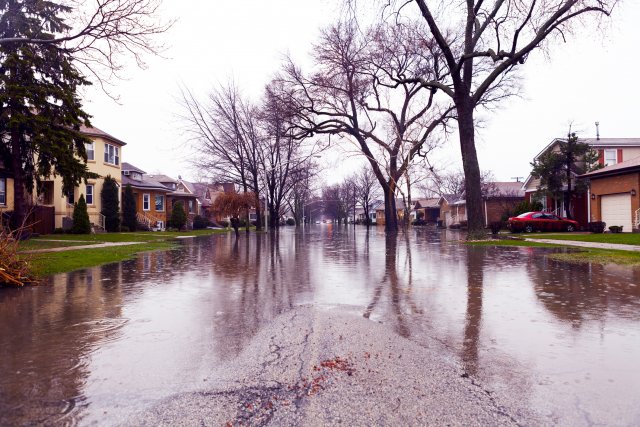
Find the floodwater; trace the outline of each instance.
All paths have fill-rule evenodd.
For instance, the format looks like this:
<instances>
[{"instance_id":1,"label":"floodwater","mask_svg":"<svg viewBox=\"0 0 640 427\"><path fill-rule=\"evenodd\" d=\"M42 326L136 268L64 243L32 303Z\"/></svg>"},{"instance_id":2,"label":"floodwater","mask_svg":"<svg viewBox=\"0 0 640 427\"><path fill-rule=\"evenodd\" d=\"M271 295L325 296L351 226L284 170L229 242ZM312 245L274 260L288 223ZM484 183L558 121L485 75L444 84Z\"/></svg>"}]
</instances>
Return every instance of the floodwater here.
<instances>
[{"instance_id":1,"label":"floodwater","mask_svg":"<svg viewBox=\"0 0 640 427\"><path fill-rule=\"evenodd\" d=\"M390 239L381 230L323 225L296 232L292 227L275 234L234 237L223 235L183 240L180 250L139 254L137 259L55 276L39 287L0 290L0 425L47 424L114 424L170 395L200 387L214 367L235 358L259 331L280 313L301 305L343 310L385 325L402 337L455 356L469 377L497 395L517 394L522 403L540 413L547 424L577 424L640 425L640 269L616 266L574 266L546 259L547 248L471 247L455 242L458 235L449 231L413 230Z\"/></svg>"}]
</instances>

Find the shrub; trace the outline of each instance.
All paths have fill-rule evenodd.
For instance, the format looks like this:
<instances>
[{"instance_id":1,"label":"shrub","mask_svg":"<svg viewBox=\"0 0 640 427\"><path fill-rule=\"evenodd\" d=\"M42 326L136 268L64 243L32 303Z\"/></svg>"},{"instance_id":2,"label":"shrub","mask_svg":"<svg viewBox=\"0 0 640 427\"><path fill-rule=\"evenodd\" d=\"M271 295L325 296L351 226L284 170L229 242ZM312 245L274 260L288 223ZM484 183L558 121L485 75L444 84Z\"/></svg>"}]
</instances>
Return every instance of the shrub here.
<instances>
[{"instance_id":1,"label":"shrub","mask_svg":"<svg viewBox=\"0 0 640 427\"><path fill-rule=\"evenodd\" d=\"M417 226L426 226L427 224L427 223L424 219L420 218L421 219L414 220L412 223L412 225Z\"/></svg>"},{"instance_id":2,"label":"shrub","mask_svg":"<svg viewBox=\"0 0 640 427\"><path fill-rule=\"evenodd\" d=\"M120 215L119 200L118 196L119 190L117 183L109 174L104 180L104 183L101 191L102 207L101 214L105 216L105 230L109 232L114 232L119 230L120 222Z\"/></svg>"},{"instance_id":3,"label":"shrub","mask_svg":"<svg viewBox=\"0 0 640 427\"><path fill-rule=\"evenodd\" d=\"M73 225L70 231L74 234L87 234L91 233L91 225L88 214L87 210L87 206L85 200L84 195L81 194L78 202L74 204L73 219Z\"/></svg>"},{"instance_id":4,"label":"shrub","mask_svg":"<svg viewBox=\"0 0 640 427\"><path fill-rule=\"evenodd\" d=\"M253 221L250 221L251 226L255 226L253 227L257 226L257 221L255 220L251 220Z\"/></svg>"},{"instance_id":5,"label":"shrub","mask_svg":"<svg viewBox=\"0 0 640 427\"><path fill-rule=\"evenodd\" d=\"M65 232L65 230L63 228L59 227L54 229L53 234L64 234Z\"/></svg>"},{"instance_id":6,"label":"shrub","mask_svg":"<svg viewBox=\"0 0 640 427\"><path fill-rule=\"evenodd\" d=\"M20 287L35 281L29 269L29 265L24 256L20 256L18 252L19 239L22 235L24 230L20 228L11 232L0 224L0 287L5 286L15 286Z\"/></svg>"},{"instance_id":7,"label":"shrub","mask_svg":"<svg viewBox=\"0 0 640 427\"><path fill-rule=\"evenodd\" d=\"M467 228L468 224L468 221L466 220L462 220L464 221L460 221L460 227L463 228Z\"/></svg>"},{"instance_id":8,"label":"shrub","mask_svg":"<svg viewBox=\"0 0 640 427\"><path fill-rule=\"evenodd\" d=\"M499 221L493 221L495 222L491 222L490 225L491 232L493 235L497 235L502 228L503 226L503 222Z\"/></svg>"},{"instance_id":9,"label":"shrub","mask_svg":"<svg viewBox=\"0 0 640 427\"><path fill-rule=\"evenodd\" d=\"M120 232L130 232L129 226L128 228L126 225L121 225L119 229Z\"/></svg>"},{"instance_id":10,"label":"shrub","mask_svg":"<svg viewBox=\"0 0 640 427\"><path fill-rule=\"evenodd\" d=\"M135 231L137 226L136 209L136 203L135 198L132 187L130 185L126 185L123 197L123 219L122 224L127 227L131 231Z\"/></svg>"},{"instance_id":11,"label":"shrub","mask_svg":"<svg viewBox=\"0 0 640 427\"><path fill-rule=\"evenodd\" d=\"M223 220L218 222L220 226L224 228L228 228L230 224L229 221Z\"/></svg>"},{"instance_id":12,"label":"shrub","mask_svg":"<svg viewBox=\"0 0 640 427\"><path fill-rule=\"evenodd\" d=\"M606 223L601 221L597 221L595 222L589 222L588 225L588 230L593 233L597 233L598 234L603 233L606 227Z\"/></svg>"},{"instance_id":13,"label":"shrub","mask_svg":"<svg viewBox=\"0 0 640 427\"><path fill-rule=\"evenodd\" d=\"M199 215L198 215L194 217L193 224L193 229L196 230L200 229L204 229L211 225L210 221L206 218Z\"/></svg>"},{"instance_id":14,"label":"shrub","mask_svg":"<svg viewBox=\"0 0 640 427\"><path fill-rule=\"evenodd\" d=\"M291 218L287 218L286 223L286 224L290 226L294 226L296 223L295 219Z\"/></svg>"},{"instance_id":15,"label":"shrub","mask_svg":"<svg viewBox=\"0 0 640 427\"><path fill-rule=\"evenodd\" d=\"M543 207L541 202L535 201L530 202L525 200L518 204L514 207L513 216L517 216L524 213L528 212L537 211L541 211Z\"/></svg>"},{"instance_id":16,"label":"shrub","mask_svg":"<svg viewBox=\"0 0 640 427\"><path fill-rule=\"evenodd\" d=\"M187 222L187 218L182 202L176 202L173 206L170 221L171 226L178 229L178 230L182 230L185 226Z\"/></svg>"},{"instance_id":17,"label":"shrub","mask_svg":"<svg viewBox=\"0 0 640 427\"><path fill-rule=\"evenodd\" d=\"M611 233L621 233L623 228L623 226L610 226L609 229Z\"/></svg>"}]
</instances>

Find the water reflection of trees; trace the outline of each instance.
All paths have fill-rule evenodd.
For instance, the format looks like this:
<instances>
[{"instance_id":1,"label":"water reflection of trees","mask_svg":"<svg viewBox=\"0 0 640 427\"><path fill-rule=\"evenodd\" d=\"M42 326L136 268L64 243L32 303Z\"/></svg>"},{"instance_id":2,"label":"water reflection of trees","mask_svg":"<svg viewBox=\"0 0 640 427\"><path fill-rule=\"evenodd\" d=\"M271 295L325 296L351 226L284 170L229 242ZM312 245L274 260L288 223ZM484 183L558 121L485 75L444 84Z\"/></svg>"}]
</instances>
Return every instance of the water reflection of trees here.
<instances>
[{"instance_id":1,"label":"water reflection of trees","mask_svg":"<svg viewBox=\"0 0 640 427\"><path fill-rule=\"evenodd\" d=\"M640 269L623 266L590 264L586 265L574 265L551 260L545 257L531 257L529 272L538 299L547 310L560 320L571 323L572 327L579 328L585 322L592 320L602 320L610 316L636 320L640 319Z\"/></svg>"},{"instance_id":2,"label":"water reflection of trees","mask_svg":"<svg viewBox=\"0 0 640 427\"><path fill-rule=\"evenodd\" d=\"M212 265L214 284L217 288L215 306L218 314L215 318L215 332L218 343L217 350L223 359L236 356L261 327L277 315L293 307L296 301L296 295L311 291L310 282L308 247L305 243L307 236L303 233L272 233L256 235L246 238L221 240L214 246Z\"/></svg>"},{"instance_id":3,"label":"water reflection of trees","mask_svg":"<svg viewBox=\"0 0 640 427\"><path fill-rule=\"evenodd\" d=\"M93 348L100 343L117 337L121 325L122 293L119 287L122 271L117 265L108 268L100 267L53 277L51 282L36 288L5 291L0 293L0 380L0 420L9 425L33 424L38 423L51 424L61 420L63 413L83 405L82 390L88 373L88 359Z\"/></svg>"}]
</instances>

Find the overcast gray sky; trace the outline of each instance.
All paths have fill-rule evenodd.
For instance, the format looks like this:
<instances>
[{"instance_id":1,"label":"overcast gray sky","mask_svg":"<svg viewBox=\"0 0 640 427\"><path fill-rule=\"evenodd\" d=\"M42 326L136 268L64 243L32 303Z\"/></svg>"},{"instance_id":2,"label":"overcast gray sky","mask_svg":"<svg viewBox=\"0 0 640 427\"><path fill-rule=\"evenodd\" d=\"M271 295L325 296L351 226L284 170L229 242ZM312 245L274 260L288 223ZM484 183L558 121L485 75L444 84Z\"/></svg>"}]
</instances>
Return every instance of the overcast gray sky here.
<instances>
[{"instance_id":1,"label":"overcast gray sky","mask_svg":"<svg viewBox=\"0 0 640 427\"><path fill-rule=\"evenodd\" d=\"M87 111L94 116L94 125L127 142L122 158L150 173L158 172L195 179L195 172L189 164L187 138L177 117L180 107L177 101L179 84L184 84L196 92L204 93L215 84L233 79L248 95L258 97L264 85L277 70L285 53L301 59L306 57L321 28L332 23L340 12L338 2L333 0L193 0L185 1L165 0L165 15L179 20L163 40L169 46L163 58L148 58L148 69L140 70L132 66L126 73L127 80L115 82L114 92L120 96L119 105L94 87L87 94ZM617 12L605 34L583 31L569 38L568 43L554 47L547 59L539 52L534 53L525 65L522 97L505 101L499 110L481 114L484 124L477 138L480 166L501 181L528 174L530 160L554 137L565 135L570 121L582 137L595 137L595 121L600 121L601 137L640 137L637 43L640 39L640 1L626 1ZM437 163L454 169L461 164L456 137L437 154ZM337 171L330 176L340 177L352 167L352 162L337 163L335 154L326 157Z\"/></svg>"}]
</instances>

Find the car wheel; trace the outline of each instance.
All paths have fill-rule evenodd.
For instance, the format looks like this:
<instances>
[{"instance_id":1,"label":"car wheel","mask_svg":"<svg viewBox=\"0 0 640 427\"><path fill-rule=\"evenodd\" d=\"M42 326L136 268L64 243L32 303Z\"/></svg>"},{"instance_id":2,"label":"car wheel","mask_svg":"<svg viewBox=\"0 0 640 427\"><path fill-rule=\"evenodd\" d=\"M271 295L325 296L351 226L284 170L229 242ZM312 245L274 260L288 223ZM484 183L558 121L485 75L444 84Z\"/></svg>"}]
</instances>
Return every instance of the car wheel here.
<instances>
[{"instance_id":1,"label":"car wheel","mask_svg":"<svg viewBox=\"0 0 640 427\"><path fill-rule=\"evenodd\" d=\"M533 227L530 225L526 225L524 229L524 230L526 233L530 233L533 232Z\"/></svg>"},{"instance_id":2,"label":"car wheel","mask_svg":"<svg viewBox=\"0 0 640 427\"><path fill-rule=\"evenodd\" d=\"M575 227L571 224L569 224L568 226L567 224L566 230L567 232L571 232L575 231Z\"/></svg>"}]
</instances>

